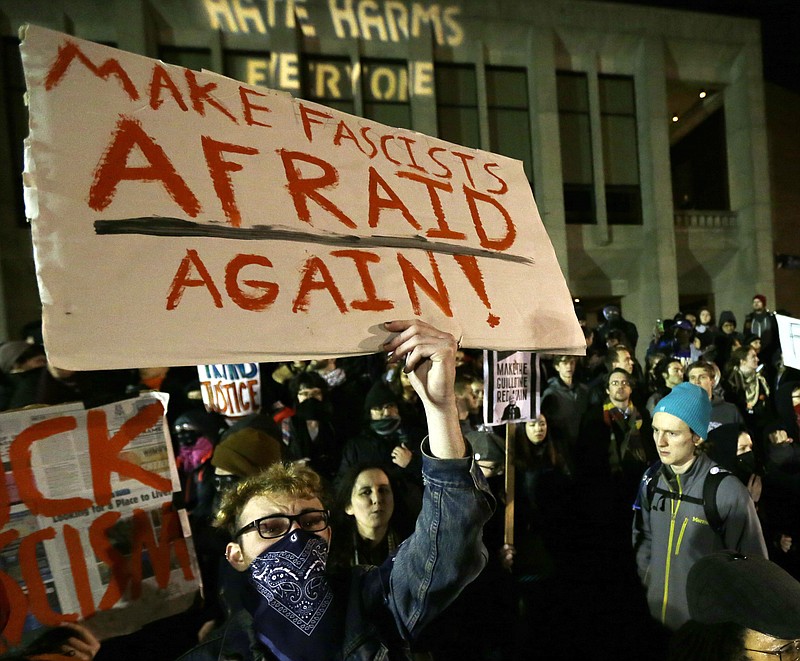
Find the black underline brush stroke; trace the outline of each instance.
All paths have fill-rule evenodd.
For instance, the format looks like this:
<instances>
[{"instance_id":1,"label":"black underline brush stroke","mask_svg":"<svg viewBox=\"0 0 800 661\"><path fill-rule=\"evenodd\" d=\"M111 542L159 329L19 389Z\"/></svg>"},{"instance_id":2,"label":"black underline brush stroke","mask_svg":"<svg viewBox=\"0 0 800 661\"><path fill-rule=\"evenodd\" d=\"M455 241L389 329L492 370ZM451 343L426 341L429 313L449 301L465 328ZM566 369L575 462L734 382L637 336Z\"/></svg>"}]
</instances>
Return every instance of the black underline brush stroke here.
<instances>
[{"instance_id":1,"label":"black underline brush stroke","mask_svg":"<svg viewBox=\"0 0 800 661\"><path fill-rule=\"evenodd\" d=\"M337 247L417 249L443 254L471 256L532 265L534 260L528 257L463 246L431 241L424 237L360 236L330 233L320 234L299 231L267 225L257 225L245 228L221 224L208 224L167 217L142 217L113 220L95 220L94 225L96 235L113 235L130 234L172 237L203 237L244 240L275 240L324 245Z\"/></svg>"}]
</instances>

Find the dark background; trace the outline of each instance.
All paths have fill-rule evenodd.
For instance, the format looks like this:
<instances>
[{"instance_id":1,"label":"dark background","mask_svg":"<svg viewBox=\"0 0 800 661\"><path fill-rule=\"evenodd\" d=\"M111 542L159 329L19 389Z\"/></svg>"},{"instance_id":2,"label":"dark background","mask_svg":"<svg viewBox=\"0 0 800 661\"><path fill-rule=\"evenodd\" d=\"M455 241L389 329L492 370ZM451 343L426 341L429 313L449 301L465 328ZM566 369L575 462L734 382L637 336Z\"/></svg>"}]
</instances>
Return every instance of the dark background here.
<instances>
[{"instance_id":1,"label":"dark background","mask_svg":"<svg viewBox=\"0 0 800 661\"><path fill-rule=\"evenodd\" d=\"M796 0L614 0L615 4L631 4L736 16L759 19L761 23L764 74L765 80L800 92L800 1Z\"/></svg>"}]
</instances>

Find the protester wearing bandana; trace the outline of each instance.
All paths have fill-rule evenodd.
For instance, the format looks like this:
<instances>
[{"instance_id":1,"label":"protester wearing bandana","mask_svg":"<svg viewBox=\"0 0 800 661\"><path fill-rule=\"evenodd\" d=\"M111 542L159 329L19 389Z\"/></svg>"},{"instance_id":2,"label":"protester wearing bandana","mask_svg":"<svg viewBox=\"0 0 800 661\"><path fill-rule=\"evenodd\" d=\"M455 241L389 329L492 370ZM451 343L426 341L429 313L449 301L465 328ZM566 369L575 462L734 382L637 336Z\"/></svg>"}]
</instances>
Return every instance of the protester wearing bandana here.
<instances>
[{"instance_id":1,"label":"protester wearing bandana","mask_svg":"<svg viewBox=\"0 0 800 661\"><path fill-rule=\"evenodd\" d=\"M424 498L415 531L381 567L355 567L338 576L326 571L328 546L332 535L319 477L304 465L277 466L232 488L223 500L216 524L229 529L233 539L225 551L229 563L238 571L247 573L250 587L243 610L234 614L226 625L183 658L193 660L236 658L245 660L274 659L285 661L355 660L384 658L411 659L410 647L427 624L443 611L486 564L486 552L481 541L482 527L491 514L493 499L461 435L454 393L456 341L450 336L420 321L396 321L385 324L385 330L396 334L383 346L393 360L404 360L407 373L425 406L430 436L423 444Z\"/></svg>"}]
</instances>

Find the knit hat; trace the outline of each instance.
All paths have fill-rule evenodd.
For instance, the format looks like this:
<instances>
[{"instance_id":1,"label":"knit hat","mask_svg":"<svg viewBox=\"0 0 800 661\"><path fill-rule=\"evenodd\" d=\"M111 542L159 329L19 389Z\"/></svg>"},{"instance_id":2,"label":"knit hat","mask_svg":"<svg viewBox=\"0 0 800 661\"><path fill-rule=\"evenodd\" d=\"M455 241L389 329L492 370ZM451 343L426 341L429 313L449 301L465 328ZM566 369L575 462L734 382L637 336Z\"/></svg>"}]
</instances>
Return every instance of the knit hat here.
<instances>
[{"instance_id":1,"label":"knit hat","mask_svg":"<svg viewBox=\"0 0 800 661\"><path fill-rule=\"evenodd\" d=\"M373 408L378 408L390 403L397 404L399 399L396 393L386 384L381 381L377 381L370 389L366 396L364 406L367 413Z\"/></svg>"},{"instance_id":2,"label":"knit hat","mask_svg":"<svg viewBox=\"0 0 800 661\"><path fill-rule=\"evenodd\" d=\"M703 440L707 439L711 410L711 404L707 392L699 386L684 382L673 387L669 394L660 400L656 405L653 411L654 415L660 412L668 413L678 418L687 424L691 430Z\"/></svg>"},{"instance_id":3,"label":"knit hat","mask_svg":"<svg viewBox=\"0 0 800 661\"><path fill-rule=\"evenodd\" d=\"M753 342L757 340L760 341L761 339L759 336L752 333L750 333L744 337L743 346L748 346Z\"/></svg>"},{"instance_id":4,"label":"knit hat","mask_svg":"<svg viewBox=\"0 0 800 661\"><path fill-rule=\"evenodd\" d=\"M735 316L733 312L729 310L723 310L720 315L718 326L721 328L723 324L727 322L731 322L735 326L737 325L737 321Z\"/></svg>"},{"instance_id":5,"label":"knit hat","mask_svg":"<svg viewBox=\"0 0 800 661\"><path fill-rule=\"evenodd\" d=\"M778 638L792 640L800 638L800 583L775 563L759 556L744 556L733 551L720 551L702 558L696 562L688 574L687 583L687 595L689 611L692 619L698 622L710 624L719 624L728 622Z\"/></svg>"},{"instance_id":6,"label":"knit hat","mask_svg":"<svg viewBox=\"0 0 800 661\"><path fill-rule=\"evenodd\" d=\"M211 462L213 466L230 472L241 477L247 477L257 474L271 465L281 461L281 445L278 440L259 430L251 428L245 428L229 435L215 448Z\"/></svg>"},{"instance_id":7,"label":"knit hat","mask_svg":"<svg viewBox=\"0 0 800 661\"><path fill-rule=\"evenodd\" d=\"M766 307L767 303L767 299L765 295L761 294L755 294L753 297L754 300L759 299L764 307Z\"/></svg>"},{"instance_id":8,"label":"knit hat","mask_svg":"<svg viewBox=\"0 0 800 661\"><path fill-rule=\"evenodd\" d=\"M465 437L472 447L474 459L499 463L505 463L505 453L504 444L499 436L489 431L476 431L469 431Z\"/></svg>"}]
</instances>

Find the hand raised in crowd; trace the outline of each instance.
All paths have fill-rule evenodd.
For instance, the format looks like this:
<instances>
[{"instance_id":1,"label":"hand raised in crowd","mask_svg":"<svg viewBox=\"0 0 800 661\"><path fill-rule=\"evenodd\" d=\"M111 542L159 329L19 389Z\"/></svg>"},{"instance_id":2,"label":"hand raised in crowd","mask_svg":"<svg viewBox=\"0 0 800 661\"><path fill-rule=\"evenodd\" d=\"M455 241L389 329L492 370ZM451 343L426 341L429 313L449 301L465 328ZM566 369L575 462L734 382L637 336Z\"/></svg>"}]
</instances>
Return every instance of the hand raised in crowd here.
<instances>
[{"instance_id":1,"label":"hand raised in crowd","mask_svg":"<svg viewBox=\"0 0 800 661\"><path fill-rule=\"evenodd\" d=\"M413 452L406 447L405 442L392 450L392 462L402 468L407 468L413 457Z\"/></svg>"},{"instance_id":2,"label":"hand raised in crowd","mask_svg":"<svg viewBox=\"0 0 800 661\"><path fill-rule=\"evenodd\" d=\"M770 443L774 444L779 445L786 443L792 443L794 439L790 438L785 430L781 429L777 429L769 433L769 439Z\"/></svg>"},{"instance_id":3,"label":"hand raised in crowd","mask_svg":"<svg viewBox=\"0 0 800 661\"><path fill-rule=\"evenodd\" d=\"M403 320L384 323L385 330L398 333L384 344L383 349L391 353L392 360L405 359L404 372L409 375L409 380L421 399L436 406L444 406L454 401L455 356L457 349L456 339L450 334L443 332L424 322L417 320Z\"/></svg>"},{"instance_id":4,"label":"hand raised in crowd","mask_svg":"<svg viewBox=\"0 0 800 661\"><path fill-rule=\"evenodd\" d=\"M424 406L428 425L430 452L437 458L460 458L465 456L466 448L460 429L454 389L457 343L452 335L439 330L424 322L417 320L403 320L384 323L384 329L397 334L384 343L383 349L388 352L392 361L404 361L404 370Z\"/></svg>"}]
</instances>

